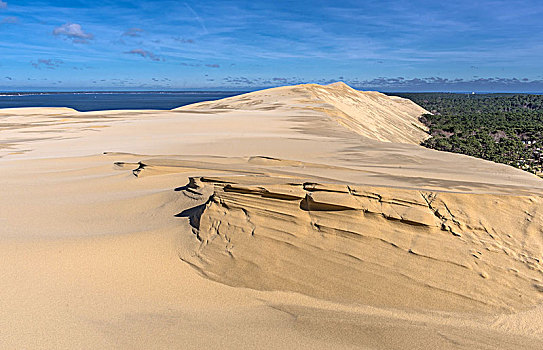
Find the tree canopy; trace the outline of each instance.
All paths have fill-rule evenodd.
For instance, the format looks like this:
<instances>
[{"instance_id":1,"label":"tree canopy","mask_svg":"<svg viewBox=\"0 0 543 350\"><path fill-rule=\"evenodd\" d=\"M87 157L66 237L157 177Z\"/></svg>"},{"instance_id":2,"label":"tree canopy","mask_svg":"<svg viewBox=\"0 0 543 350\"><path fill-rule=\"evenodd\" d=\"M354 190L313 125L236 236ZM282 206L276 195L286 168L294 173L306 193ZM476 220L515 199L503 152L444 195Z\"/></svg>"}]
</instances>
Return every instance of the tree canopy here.
<instances>
[{"instance_id":1,"label":"tree canopy","mask_svg":"<svg viewBox=\"0 0 543 350\"><path fill-rule=\"evenodd\" d=\"M434 149L464 154L514 166L540 175L543 169L543 96L539 95L519 94L463 94L441 93L405 93L396 95L410 99L432 113L423 115L420 119L429 129L431 137L422 143L423 146Z\"/></svg>"}]
</instances>

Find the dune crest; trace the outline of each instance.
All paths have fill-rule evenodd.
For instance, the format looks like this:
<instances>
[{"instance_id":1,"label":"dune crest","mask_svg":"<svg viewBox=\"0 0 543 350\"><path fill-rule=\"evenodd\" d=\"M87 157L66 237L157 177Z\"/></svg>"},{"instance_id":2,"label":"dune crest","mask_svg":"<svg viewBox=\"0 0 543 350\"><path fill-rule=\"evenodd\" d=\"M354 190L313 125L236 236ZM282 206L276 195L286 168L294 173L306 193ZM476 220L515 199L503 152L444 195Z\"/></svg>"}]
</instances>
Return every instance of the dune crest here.
<instances>
[{"instance_id":1,"label":"dune crest","mask_svg":"<svg viewBox=\"0 0 543 350\"><path fill-rule=\"evenodd\" d=\"M419 143L428 137L426 131L427 127L418 120L421 115L428 112L421 107L409 100L393 96L391 97L375 91L357 91L341 81L324 86L316 84L306 84L274 88L253 92L216 101L204 102L179 108L185 110L205 109L210 110L232 109L239 110L265 110L298 109L325 113L337 123L365 137L380 141L421 144Z\"/></svg>"}]
</instances>

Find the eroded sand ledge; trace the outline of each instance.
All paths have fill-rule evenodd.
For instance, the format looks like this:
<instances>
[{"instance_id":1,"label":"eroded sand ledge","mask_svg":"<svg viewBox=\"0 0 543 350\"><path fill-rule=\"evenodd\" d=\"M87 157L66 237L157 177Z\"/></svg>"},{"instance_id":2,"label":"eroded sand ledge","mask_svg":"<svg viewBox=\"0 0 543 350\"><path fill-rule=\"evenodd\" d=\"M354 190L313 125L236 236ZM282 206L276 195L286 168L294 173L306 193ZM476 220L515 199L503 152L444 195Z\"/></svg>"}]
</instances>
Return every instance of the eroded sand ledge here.
<instances>
[{"instance_id":1,"label":"eroded sand ledge","mask_svg":"<svg viewBox=\"0 0 543 350\"><path fill-rule=\"evenodd\" d=\"M517 311L540 304L542 288L541 239L543 197L537 194L469 193L422 190L322 182L296 171L327 166L265 157L252 157L240 161L237 172L231 171L236 166L217 163L208 167L231 175L204 177L191 177L189 184L177 189L183 195L196 203L176 216L188 218L200 245L181 258L198 269L203 275L226 284L263 290L287 290L336 301L422 310L463 311ZM139 177L165 172L187 172L191 164L183 161L151 159L137 165L133 172ZM342 168L333 170L340 179ZM130 163L117 165L130 168Z\"/></svg>"},{"instance_id":2,"label":"eroded sand ledge","mask_svg":"<svg viewBox=\"0 0 543 350\"><path fill-rule=\"evenodd\" d=\"M192 196L211 191L207 186L214 187L204 208L193 207L180 214L192 218L200 244L194 256L183 257L206 276L229 285L266 290L287 290L336 301L421 310L466 311L513 311L535 306L541 302L542 279L540 228L543 224L540 208L543 202L540 196L505 196L474 194L470 195L342 185L310 183L269 184L236 178L195 178L183 193Z\"/></svg>"},{"instance_id":3,"label":"eroded sand ledge","mask_svg":"<svg viewBox=\"0 0 543 350\"><path fill-rule=\"evenodd\" d=\"M81 113L67 109L30 109L0 110L2 183L0 251L5 260L0 269L5 286L0 295L6 306L0 312L5 330L0 341L10 347L68 348L73 347L131 348L214 347L250 348L269 345L272 338L279 348L497 348L539 348L543 332L541 301L543 297L543 182L535 176L509 167L463 156L424 149L417 144L427 136L417 118L424 110L409 101L373 92L358 92L341 83L328 86L306 85L265 90L218 101L202 103L170 111L114 111Z\"/></svg>"}]
</instances>

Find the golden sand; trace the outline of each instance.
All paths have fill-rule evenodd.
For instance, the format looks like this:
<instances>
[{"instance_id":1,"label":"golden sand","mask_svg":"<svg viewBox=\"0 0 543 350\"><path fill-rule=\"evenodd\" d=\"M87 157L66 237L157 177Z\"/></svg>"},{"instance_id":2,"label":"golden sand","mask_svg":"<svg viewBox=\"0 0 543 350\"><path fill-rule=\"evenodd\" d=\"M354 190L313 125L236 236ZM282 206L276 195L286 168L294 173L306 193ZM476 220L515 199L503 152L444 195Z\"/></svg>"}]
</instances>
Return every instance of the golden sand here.
<instances>
[{"instance_id":1,"label":"golden sand","mask_svg":"<svg viewBox=\"0 0 543 350\"><path fill-rule=\"evenodd\" d=\"M122 111L80 112L63 108L0 109L0 278L0 348L199 349L203 348L356 349L540 349L543 333L543 181L534 175L503 165L455 154L438 152L417 146L427 135L418 118L425 111L410 101L373 92L360 92L340 83L326 86L302 85L265 90L216 101L196 104L169 111Z\"/></svg>"}]
</instances>

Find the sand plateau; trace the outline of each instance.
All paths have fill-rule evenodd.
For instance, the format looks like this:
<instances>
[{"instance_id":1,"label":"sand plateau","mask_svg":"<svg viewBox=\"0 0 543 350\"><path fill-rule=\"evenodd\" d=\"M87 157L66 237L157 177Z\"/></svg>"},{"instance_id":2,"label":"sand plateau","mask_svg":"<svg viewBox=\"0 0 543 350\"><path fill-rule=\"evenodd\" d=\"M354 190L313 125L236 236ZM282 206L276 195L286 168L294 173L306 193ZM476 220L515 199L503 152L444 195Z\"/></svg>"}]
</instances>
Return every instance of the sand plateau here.
<instances>
[{"instance_id":1,"label":"sand plateau","mask_svg":"<svg viewBox=\"0 0 543 350\"><path fill-rule=\"evenodd\" d=\"M534 175L503 165L454 154L425 149L417 145L428 136L418 118L425 110L407 100L378 93L357 91L340 82L332 85L300 85L264 90L217 101L205 102L167 111L110 111L82 113L65 108L0 109L0 224L0 274L4 288L0 289L0 345L4 348L220 348L507 349L540 349L543 333L543 181Z\"/></svg>"}]
</instances>

